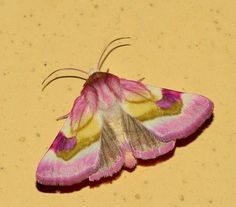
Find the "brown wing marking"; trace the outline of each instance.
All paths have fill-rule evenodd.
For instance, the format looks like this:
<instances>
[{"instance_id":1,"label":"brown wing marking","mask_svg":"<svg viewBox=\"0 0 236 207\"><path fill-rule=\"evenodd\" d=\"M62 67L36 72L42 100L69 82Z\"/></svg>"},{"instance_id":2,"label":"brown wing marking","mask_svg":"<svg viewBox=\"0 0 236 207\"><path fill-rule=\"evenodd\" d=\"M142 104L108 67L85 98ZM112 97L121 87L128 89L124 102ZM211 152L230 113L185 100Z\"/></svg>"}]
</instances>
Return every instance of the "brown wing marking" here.
<instances>
[{"instance_id":1,"label":"brown wing marking","mask_svg":"<svg viewBox=\"0 0 236 207\"><path fill-rule=\"evenodd\" d=\"M123 115L123 123L126 136L127 139L133 151L134 156L137 158L145 159L149 159L154 158L171 150L174 146L174 142L164 142L151 131L146 128L142 123L128 114L124 112Z\"/></svg>"}]
</instances>

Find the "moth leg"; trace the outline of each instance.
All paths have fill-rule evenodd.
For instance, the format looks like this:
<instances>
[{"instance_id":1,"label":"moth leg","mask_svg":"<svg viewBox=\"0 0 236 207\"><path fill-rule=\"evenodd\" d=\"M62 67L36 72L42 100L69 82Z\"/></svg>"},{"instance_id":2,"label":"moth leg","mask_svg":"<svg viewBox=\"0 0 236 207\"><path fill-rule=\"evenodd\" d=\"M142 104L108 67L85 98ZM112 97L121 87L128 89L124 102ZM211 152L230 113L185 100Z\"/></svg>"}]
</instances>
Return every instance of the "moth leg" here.
<instances>
[{"instance_id":1,"label":"moth leg","mask_svg":"<svg viewBox=\"0 0 236 207\"><path fill-rule=\"evenodd\" d=\"M123 115L123 120L125 133L128 141L131 146L132 151L134 155L134 157L141 159L152 159L157 157L168 152L174 148L175 142L176 141L165 142L163 141L159 138L151 131L146 128L142 123L128 114L124 112Z\"/></svg>"},{"instance_id":2,"label":"moth leg","mask_svg":"<svg viewBox=\"0 0 236 207\"><path fill-rule=\"evenodd\" d=\"M57 118L56 121L63 120L63 119L67 119L68 118L70 113L68 113L64 115Z\"/></svg>"},{"instance_id":3,"label":"moth leg","mask_svg":"<svg viewBox=\"0 0 236 207\"><path fill-rule=\"evenodd\" d=\"M145 78L146 77L143 77L137 80L138 82L142 82Z\"/></svg>"}]
</instances>

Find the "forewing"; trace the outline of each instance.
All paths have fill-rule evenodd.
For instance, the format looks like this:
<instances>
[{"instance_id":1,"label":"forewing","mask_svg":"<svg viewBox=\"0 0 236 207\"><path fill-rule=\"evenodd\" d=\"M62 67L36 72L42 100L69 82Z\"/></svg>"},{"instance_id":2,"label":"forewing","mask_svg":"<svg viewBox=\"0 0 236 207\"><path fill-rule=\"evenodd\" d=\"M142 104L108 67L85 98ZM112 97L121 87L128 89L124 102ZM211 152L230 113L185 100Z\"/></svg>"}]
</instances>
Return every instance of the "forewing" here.
<instances>
[{"instance_id":1,"label":"forewing","mask_svg":"<svg viewBox=\"0 0 236 207\"><path fill-rule=\"evenodd\" d=\"M49 149L40 162L37 169L36 176L37 181L42 184L47 185L70 185L78 183L87 178L93 173L97 170L98 157L100 152L101 139L100 141L101 131L102 126L101 119L99 113L92 111L89 107L85 99L81 95L77 100L70 114L61 130L58 134L53 143Z\"/></svg>"},{"instance_id":2,"label":"forewing","mask_svg":"<svg viewBox=\"0 0 236 207\"><path fill-rule=\"evenodd\" d=\"M103 114L90 108L91 105L88 103L84 97L79 97L75 102L75 104L70 114L61 130L55 139L47 153L43 157L38 166L36 176L38 182L45 185L72 185L88 178L92 181L97 180L103 177L111 176L122 168L124 161L123 156L120 150L119 142L113 128L109 124L107 120L100 114Z\"/></svg>"},{"instance_id":3,"label":"forewing","mask_svg":"<svg viewBox=\"0 0 236 207\"><path fill-rule=\"evenodd\" d=\"M162 140L165 141L175 140L177 139L184 138L195 132L213 113L213 103L207 98L203 96L195 94L186 93L145 85L139 82L126 80L122 79L121 83L125 92L125 100L122 106L125 111L133 117L137 119L142 122L144 126L150 130Z\"/></svg>"}]
</instances>

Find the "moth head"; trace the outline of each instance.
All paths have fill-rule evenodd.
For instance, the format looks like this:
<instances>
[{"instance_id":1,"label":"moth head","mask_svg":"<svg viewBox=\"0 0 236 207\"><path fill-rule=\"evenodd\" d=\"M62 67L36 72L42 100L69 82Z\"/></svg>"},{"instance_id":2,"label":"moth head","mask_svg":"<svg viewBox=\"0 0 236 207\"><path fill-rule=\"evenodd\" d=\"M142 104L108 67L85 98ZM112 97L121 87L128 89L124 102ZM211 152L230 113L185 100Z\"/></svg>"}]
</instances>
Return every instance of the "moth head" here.
<instances>
[{"instance_id":1,"label":"moth head","mask_svg":"<svg viewBox=\"0 0 236 207\"><path fill-rule=\"evenodd\" d=\"M95 73L99 71L98 69L91 68L88 73L89 77L90 76Z\"/></svg>"},{"instance_id":2,"label":"moth head","mask_svg":"<svg viewBox=\"0 0 236 207\"><path fill-rule=\"evenodd\" d=\"M84 86L86 85L90 85L88 84L92 85L96 82L105 78L109 75L108 74L107 72L101 72L97 70L94 70L89 76L86 81L84 85Z\"/></svg>"}]
</instances>

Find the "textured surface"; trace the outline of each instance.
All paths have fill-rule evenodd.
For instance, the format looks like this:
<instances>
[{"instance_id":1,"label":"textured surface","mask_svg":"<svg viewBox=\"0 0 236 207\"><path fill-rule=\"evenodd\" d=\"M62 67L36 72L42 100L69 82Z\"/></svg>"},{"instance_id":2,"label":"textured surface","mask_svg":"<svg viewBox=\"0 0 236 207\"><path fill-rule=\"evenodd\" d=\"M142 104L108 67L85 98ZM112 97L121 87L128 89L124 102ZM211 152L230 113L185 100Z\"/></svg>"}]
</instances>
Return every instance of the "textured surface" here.
<instances>
[{"instance_id":1,"label":"textured surface","mask_svg":"<svg viewBox=\"0 0 236 207\"><path fill-rule=\"evenodd\" d=\"M0 53L1 57L0 68L0 133L1 137L0 154L0 201L8 206L19 206L19 202L25 206L57 206L61 205L80 206L142 206L146 204L155 207L157 203L163 206L235 206L236 198L236 169L234 164L236 153L235 108L236 52L236 34L235 1L151 1L131 3L124 1L56 1L12 1L0 0ZM144 164L131 173L123 171L119 178L102 184L92 185L85 183L72 189L66 189L62 192L72 192L67 194L53 194L40 192L49 190L35 187L35 171L39 160L62 126L62 122L55 122L56 118L67 113L81 90L82 81L72 80L60 80L41 93L40 86L42 79L55 69L63 67L79 67L85 69L94 67L104 45L113 38L127 35L133 36L132 47L120 49L113 53L104 65L103 70L110 68L111 72L121 77L136 80L146 76L145 83L173 89L205 95L215 103L215 116L208 129L185 141L178 141L174 155L166 156L159 162Z\"/></svg>"}]
</instances>

